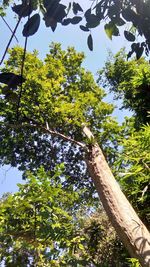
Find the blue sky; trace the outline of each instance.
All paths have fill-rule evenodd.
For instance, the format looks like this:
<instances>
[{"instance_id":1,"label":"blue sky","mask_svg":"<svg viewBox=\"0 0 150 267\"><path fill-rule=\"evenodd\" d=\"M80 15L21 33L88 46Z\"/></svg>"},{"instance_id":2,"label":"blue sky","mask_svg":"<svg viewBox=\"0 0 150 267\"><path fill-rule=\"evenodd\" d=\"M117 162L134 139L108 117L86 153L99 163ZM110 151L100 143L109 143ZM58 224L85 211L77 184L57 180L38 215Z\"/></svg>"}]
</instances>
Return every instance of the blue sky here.
<instances>
[{"instance_id":1,"label":"blue sky","mask_svg":"<svg viewBox=\"0 0 150 267\"><path fill-rule=\"evenodd\" d=\"M27 50L32 51L36 48L39 52L39 55L42 59L49 50L49 45L52 41L55 42L59 42L62 44L62 48L65 49L69 46L74 46L77 51L84 51L86 58L84 62L84 67L89 70L95 75L98 69L103 67L108 55L108 51L110 50L115 54L121 47L129 47L127 41L122 37L114 37L112 41L108 39L103 29L103 24L98 28L93 30L94 48L93 52L89 51L86 42L88 34L81 31L78 26L69 26L65 27L59 26L53 34L50 28L45 28L44 22L42 22L39 31L33 36L28 39L28 45ZM15 168L11 168L8 166L3 166L0 170L0 196L5 192L14 192L17 188L16 183L22 182L21 178L21 174ZM2 57L4 51L11 34L1 18L0 23L1 46L0 57ZM24 44L24 39L21 34L23 25L25 21L25 19L19 28L19 29L16 35L19 40L18 45L23 46ZM9 24L13 29L16 22L11 11L9 11L6 19ZM118 117L118 120L123 120L124 113L117 110L114 115ZM85 0L81 0L80 4L82 3L84 7L88 6L87 2L92 2ZM110 96L106 99L110 102L112 102L112 96ZM12 45L13 46L17 44L14 38ZM63 3L67 3L70 1L64 0ZM121 35L123 35L123 29Z\"/></svg>"}]
</instances>

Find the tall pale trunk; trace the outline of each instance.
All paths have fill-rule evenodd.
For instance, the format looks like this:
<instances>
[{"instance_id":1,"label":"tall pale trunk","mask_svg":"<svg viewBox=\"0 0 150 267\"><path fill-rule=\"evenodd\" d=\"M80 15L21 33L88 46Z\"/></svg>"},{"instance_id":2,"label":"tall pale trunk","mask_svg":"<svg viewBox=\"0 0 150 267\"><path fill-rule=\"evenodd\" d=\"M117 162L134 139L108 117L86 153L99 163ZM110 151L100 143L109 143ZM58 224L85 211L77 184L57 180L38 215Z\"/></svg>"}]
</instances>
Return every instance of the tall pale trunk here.
<instances>
[{"instance_id":1,"label":"tall pale trunk","mask_svg":"<svg viewBox=\"0 0 150 267\"><path fill-rule=\"evenodd\" d=\"M88 153L87 151L86 156L86 161L89 172L92 178L101 201L106 212L111 222L123 243L129 252L131 256L138 259L142 267L150 267L150 234L145 226L142 222L121 190L110 169L98 144L90 142ZM83 131L88 138L92 140L94 138L90 130L84 125Z\"/></svg>"}]
</instances>

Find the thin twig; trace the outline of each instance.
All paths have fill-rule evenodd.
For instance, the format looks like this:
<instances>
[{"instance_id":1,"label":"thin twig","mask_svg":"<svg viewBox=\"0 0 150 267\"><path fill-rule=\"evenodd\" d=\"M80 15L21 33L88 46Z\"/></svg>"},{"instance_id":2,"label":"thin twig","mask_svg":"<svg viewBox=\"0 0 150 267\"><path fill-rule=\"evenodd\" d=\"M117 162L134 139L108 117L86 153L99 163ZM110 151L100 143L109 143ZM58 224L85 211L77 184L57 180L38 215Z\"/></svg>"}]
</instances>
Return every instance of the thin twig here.
<instances>
[{"instance_id":1,"label":"thin twig","mask_svg":"<svg viewBox=\"0 0 150 267\"><path fill-rule=\"evenodd\" d=\"M148 163L145 163L142 159L142 162L145 168L150 171L150 167L146 164Z\"/></svg>"},{"instance_id":2,"label":"thin twig","mask_svg":"<svg viewBox=\"0 0 150 267\"><path fill-rule=\"evenodd\" d=\"M36 211L36 204L35 202L34 209L34 244L36 240L36 236L37 224L37 218L36 214L37 216Z\"/></svg>"},{"instance_id":3,"label":"thin twig","mask_svg":"<svg viewBox=\"0 0 150 267\"><path fill-rule=\"evenodd\" d=\"M23 90L23 85L22 87L23 81L23 74L25 61L26 55L27 46L28 36L26 36L25 39L24 51L22 60L21 71L21 85L18 99L17 108L17 122L19 119L19 111L21 99ZM31 0L29 0L29 7L31 10ZM29 22L30 16L30 11L28 15L28 21L26 22ZM28 28L27 30L29 30L29 25Z\"/></svg>"},{"instance_id":4,"label":"thin twig","mask_svg":"<svg viewBox=\"0 0 150 267\"><path fill-rule=\"evenodd\" d=\"M18 21L13 32L9 41L7 45L4 53L2 58L0 62L0 66L1 65L5 57L10 45L13 38L15 34L21 20L21 17L19 17Z\"/></svg>"},{"instance_id":5,"label":"thin twig","mask_svg":"<svg viewBox=\"0 0 150 267\"><path fill-rule=\"evenodd\" d=\"M23 88L22 83L23 85L23 73L25 60L27 47L27 43L28 37L26 37L25 40L24 51L22 60L21 71L21 85L18 99L17 108L17 117L16 115L17 119L18 122L19 119L19 111L21 98L22 96ZM29 16L28 19L29 21Z\"/></svg>"},{"instance_id":6,"label":"thin twig","mask_svg":"<svg viewBox=\"0 0 150 267\"><path fill-rule=\"evenodd\" d=\"M12 34L13 32L13 31L7 22L4 18L5 17L1 16L2 19L7 26L11 32ZM15 40L16 38L17 44L19 42L15 34L14 35Z\"/></svg>"}]
</instances>

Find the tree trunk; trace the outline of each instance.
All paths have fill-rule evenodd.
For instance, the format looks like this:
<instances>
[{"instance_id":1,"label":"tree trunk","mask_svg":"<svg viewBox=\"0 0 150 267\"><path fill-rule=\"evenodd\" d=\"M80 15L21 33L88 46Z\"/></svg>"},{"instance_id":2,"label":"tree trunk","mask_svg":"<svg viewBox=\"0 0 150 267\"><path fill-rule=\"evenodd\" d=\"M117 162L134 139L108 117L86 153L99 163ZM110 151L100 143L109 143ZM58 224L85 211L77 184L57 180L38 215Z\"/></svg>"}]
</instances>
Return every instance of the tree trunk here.
<instances>
[{"instance_id":1,"label":"tree trunk","mask_svg":"<svg viewBox=\"0 0 150 267\"><path fill-rule=\"evenodd\" d=\"M110 169L98 144L94 142L94 144L89 145L89 150L86 155L86 161L89 173L90 173L104 208L111 222L123 243L129 252L132 257L138 259L142 267L150 267L150 234L145 226L139 218L134 210L121 190ZM83 131L87 137L91 140L94 138L90 130L84 126Z\"/></svg>"}]
</instances>

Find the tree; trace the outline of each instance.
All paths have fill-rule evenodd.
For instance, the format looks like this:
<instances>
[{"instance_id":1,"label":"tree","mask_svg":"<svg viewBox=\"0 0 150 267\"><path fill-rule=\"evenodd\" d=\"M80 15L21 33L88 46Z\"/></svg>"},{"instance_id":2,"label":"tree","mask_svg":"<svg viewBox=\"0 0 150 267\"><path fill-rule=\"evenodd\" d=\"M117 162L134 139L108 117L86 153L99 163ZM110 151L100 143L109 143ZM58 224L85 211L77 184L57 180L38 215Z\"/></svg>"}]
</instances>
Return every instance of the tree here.
<instances>
[{"instance_id":1,"label":"tree","mask_svg":"<svg viewBox=\"0 0 150 267\"><path fill-rule=\"evenodd\" d=\"M150 123L150 118L149 114L150 110L149 106L150 90L150 79L149 62L142 58L137 61L135 58L126 62L126 54L124 48L114 56L110 54L109 58L105 64L105 66L99 73L99 81L102 86L109 88L110 92L114 92L114 99L122 99L122 108L128 109L134 112L135 124L136 128L138 128L143 124Z\"/></svg>"},{"instance_id":2,"label":"tree","mask_svg":"<svg viewBox=\"0 0 150 267\"><path fill-rule=\"evenodd\" d=\"M102 99L105 95L104 91L95 83L91 74L83 69L81 64L84 57L82 53L78 53L70 47L67 51L63 51L57 43L50 47L50 53L46 56L45 63L38 59L36 52L27 54L24 70L24 74L26 78L23 88L20 101L20 89L15 90L7 87L2 87L1 110L1 114L6 124L1 123L1 164L6 164L10 163L13 166L18 166L20 170L29 169L33 171L37 169L37 166L43 165L46 170L52 169L61 162L65 162L66 173L69 177L68 182L74 183L76 186L85 187L87 185L87 193L93 186L86 172L83 154L78 146L78 141L84 140L80 130L81 124L86 122L94 128L92 128L98 139L101 139L109 162L113 164L116 151L113 147L117 147L116 135L120 129L117 122L110 116L114 108L112 104L103 103ZM2 71L12 72L15 66L16 73L19 73L23 53L23 49L16 48L10 51L10 57ZM13 124L20 125L20 130L16 128L12 139L12 129L9 124L7 127L7 122ZM62 139L65 134L70 136L74 140L74 144L70 145L69 139ZM55 136L52 136L50 142L48 129L54 130ZM26 130L21 132L22 122ZM38 130L33 129L38 124ZM62 134L58 136L57 131ZM5 111L8 105L8 112ZM18 124L16 121L18 116ZM43 130L45 133L43 137Z\"/></svg>"},{"instance_id":3,"label":"tree","mask_svg":"<svg viewBox=\"0 0 150 267\"><path fill-rule=\"evenodd\" d=\"M86 262L85 266L102 267L111 267L115 266L124 267L129 266L128 261L129 255L118 237L108 218L102 208L99 208L89 214L84 214L81 208L81 214L78 218L79 230L78 232L83 241L83 247L81 251L80 246L76 252L77 256L79 254L81 259L82 259Z\"/></svg>"},{"instance_id":4,"label":"tree","mask_svg":"<svg viewBox=\"0 0 150 267\"><path fill-rule=\"evenodd\" d=\"M92 3L89 1L88 9L84 8L81 3L75 2L69 2L68 5L64 5L63 1L59 0L56 1L52 0L51 1L45 0L38 1L30 0L22 0L17 4L13 1L12 11L18 15L18 21L12 35L10 42L15 34L18 26L21 20L27 17L27 21L24 25L23 32L23 36L28 37L34 34L38 31L40 25L41 17L42 17L45 23L46 27L50 27L54 32L59 24L66 26L70 24L75 25L80 23L80 29L84 32L88 33L87 42L89 49L93 51L93 44L92 33L93 29L99 26L104 21L104 29L109 38L112 39L113 36L118 36L120 35L119 31L120 27L124 25L129 29L124 31L124 33L126 40L132 43L131 47L131 51L127 54L129 58L133 53L136 53L136 58L140 58L144 51L148 56L150 48L150 19L149 12L150 6L148 0L137 0L139 1L131 0L110 0L92 0ZM139 35L143 37L144 41L140 42L135 42L136 38ZM10 5L10 1L3 0L3 4L4 8ZM3 16L3 7L1 13Z\"/></svg>"},{"instance_id":5,"label":"tree","mask_svg":"<svg viewBox=\"0 0 150 267\"><path fill-rule=\"evenodd\" d=\"M75 188L82 187L86 185L88 189L89 179L85 166L84 155L86 159L87 169L93 181L106 211L112 223L129 252L132 257L137 257L142 266L149 266L149 233L121 191L110 170L101 150L92 133L84 124L90 125L99 143L103 140L103 148L110 163L109 157L107 152L115 154L114 149L117 145L115 136L121 128L117 124L110 116L113 109L111 105L106 104L101 100L104 95L103 91L96 85L90 73L87 73L81 66L83 55L69 48L67 52L62 51L59 45L53 45L44 63L36 57L36 52L33 54L28 54L24 69L24 73L26 80L19 91L18 86L15 90L8 87L2 87L1 108L1 146L0 150L1 160L3 164L9 163L14 166L19 165L21 169L29 169L34 170L42 164L46 168L54 171L55 164L61 161L65 162L66 172L72 176L70 182L74 181ZM23 50L19 48L10 51L10 56L3 70L11 71L15 69L16 74L22 61ZM68 186L69 180L63 186ZM84 173L85 180L81 179ZM83 137L83 132L87 138Z\"/></svg>"},{"instance_id":6,"label":"tree","mask_svg":"<svg viewBox=\"0 0 150 267\"><path fill-rule=\"evenodd\" d=\"M120 189L120 188L113 176L107 163L100 148L96 142L94 145L92 145L86 160L88 168L98 192L101 200L103 204L105 210L121 239L126 246L129 252L132 257L138 258L142 266L149 266L149 243L148 239L149 234L148 230L144 227L141 228L141 222L132 207L127 200L125 196ZM85 128L84 131L87 135L89 139L94 138L91 132L88 128ZM136 255L135 246L138 251L138 255ZM131 244L134 239L134 245ZM138 228L137 232L134 230Z\"/></svg>"},{"instance_id":7,"label":"tree","mask_svg":"<svg viewBox=\"0 0 150 267\"><path fill-rule=\"evenodd\" d=\"M114 56L110 55L103 69L99 73L99 80L100 84L110 89L110 92L114 93L114 98L122 100L122 104L121 108L125 108L131 110L133 113L132 119L126 119L125 124L125 130L128 137L127 139L121 138L120 143L123 149L120 151L116 166L118 174L118 179L131 202L135 208L141 215L142 220L146 223L147 227L149 227L149 211L148 213L149 201L148 191L149 185L149 128L149 98L150 94L149 85L150 81L149 77L150 73L149 68L149 63L144 58L140 58L138 61L134 59L126 62L126 55L124 49L123 49ZM125 167L127 171L124 171Z\"/></svg>"},{"instance_id":8,"label":"tree","mask_svg":"<svg viewBox=\"0 0 150 267\"><path fill-rule=\"evenodd\" d=\"M126 195L132 204L133 206L140 216L142 220L149 229L150 225L149 201L149 196L150 176L149 178L150 168L149 164L150 158L149 151L150 129L150 125L140 127L142 128L139 131L133 130L131 135L126 139L122 140L121 144L122 144L123 148L118 160L119 161L115 164L120 167L118 167L118 179ZM126 170L125 168L126 165Z\"/></svg>"},{"instance_id":9,"label":"tree","mask_svg":"<svg viewBox=\"0 0 150 267\"><path fill-rule=\"evenodd\" d=\"M77 207L79 206L79 197L78 193L73 191L73 187L71 186L66 189L62 188L60 175L63 175L63 166L57 166L54 176L49 173L45 173L44 169L40 168L35 175L29 172L27 174L27 179L25 185L18 184L19 190L16 194L10 194L2 198L0 204L0 222L1 234L0 238L1 242L0 249L0 262L6 265L6 267L13 266L24 266L22 267L31 266L69 266L68 254L71 254L75 246L80 246L82 239L78 237L78 243L75 244L76 233L75 224L73 217L75 217Z\"/></svg>"},{"instance_id":10,"label":"tree","mask_svg":"<svg viewBox=\"0 0 150 267\"><path fill-rule=\"evenodd\" d=\"M52 177L50 172L46 174L42 166L34 175L28 171L26 175L27 177L25 184L18 184L19 192L12 194L5 194L0 201L0 226L1 232L0 239L1 243L0 248L0 263L7 267L20 266L24 267L31 266L43 267L54 266L92 266L115 266L119 264L119 266L128 266L126 258L130 256L124 250L123 246L117 236L106 215L102 209L96 212L88 212L85 206L80 203L80 192L74 192L72 185L66 189L62 188L61 175L63 177L64 165L56 166L55 175Z\"/></svg>"}]
</instances>

